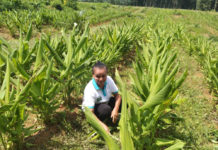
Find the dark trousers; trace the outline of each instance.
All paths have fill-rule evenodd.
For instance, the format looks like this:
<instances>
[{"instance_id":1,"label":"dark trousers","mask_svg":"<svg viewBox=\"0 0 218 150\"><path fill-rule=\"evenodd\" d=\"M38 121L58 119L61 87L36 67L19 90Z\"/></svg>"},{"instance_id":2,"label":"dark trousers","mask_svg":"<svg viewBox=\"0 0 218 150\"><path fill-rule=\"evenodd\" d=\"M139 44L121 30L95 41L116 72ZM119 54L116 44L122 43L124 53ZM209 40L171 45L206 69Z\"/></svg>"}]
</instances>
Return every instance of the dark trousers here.
<instances>
[{"instance_id":1,"label":"dark trousers","mask_svg":"<svg viewBox=\"0 0 218 150\"><path fill-rule=\"evenodd\" d=\"M114 97L111 97L108 103L104 103L96 104L94 108L94 112L97 117L102 121L103 121L108 118L111 119L111 113L115 105L115 101L116 101ZM120 103L119 112L121 112L121 105Z\"/></svg>"}]
</instances>

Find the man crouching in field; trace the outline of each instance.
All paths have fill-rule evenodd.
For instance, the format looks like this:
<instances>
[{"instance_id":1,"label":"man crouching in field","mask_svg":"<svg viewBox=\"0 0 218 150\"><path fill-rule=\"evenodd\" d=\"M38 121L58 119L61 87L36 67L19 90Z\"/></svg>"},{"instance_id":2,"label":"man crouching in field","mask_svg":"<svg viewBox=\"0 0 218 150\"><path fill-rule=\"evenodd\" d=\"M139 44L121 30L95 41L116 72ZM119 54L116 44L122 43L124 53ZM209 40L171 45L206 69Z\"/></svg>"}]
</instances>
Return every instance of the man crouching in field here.
<instances>
[{"instance_id":1,"label":"man crouching in field","mask_svg":"<svg viewBox=\"0 0 218 150\"><path fill-rule=\"evenodd\" d=\"M111 77L107 75L107 69L106 65L99 61L93 66L92 71L93 78L86 86L84 92L84 94L82 106L88 107L97 117L97 119L103 127L109 134L110 132L108 127L103 121L108 118L110 118L113 123L117 123L116 122L118 118L118 114L120 111L121 97L118 93L118 89L116 85Z\"/></svg>"}]
</instances>

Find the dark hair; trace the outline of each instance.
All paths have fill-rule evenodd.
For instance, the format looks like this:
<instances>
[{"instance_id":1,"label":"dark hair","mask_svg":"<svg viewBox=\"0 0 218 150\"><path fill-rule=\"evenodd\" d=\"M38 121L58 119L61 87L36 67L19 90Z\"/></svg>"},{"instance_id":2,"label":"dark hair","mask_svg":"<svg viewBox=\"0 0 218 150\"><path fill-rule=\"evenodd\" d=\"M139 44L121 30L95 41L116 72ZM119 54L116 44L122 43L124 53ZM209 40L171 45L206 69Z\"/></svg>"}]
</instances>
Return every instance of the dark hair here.
<instances>
[{"instance_id":1,"label":"dark hair","mask_svg":"<svg viewBox=\"0 0 218 150\"><path fill-rule=\"evenodd\" d=\"M107 72L107 66L103 63L101 61L97 61L93 67L92 68L92 74L94 74L94 69L97 68L105 68Z\"/></svg>"}]
</instances>

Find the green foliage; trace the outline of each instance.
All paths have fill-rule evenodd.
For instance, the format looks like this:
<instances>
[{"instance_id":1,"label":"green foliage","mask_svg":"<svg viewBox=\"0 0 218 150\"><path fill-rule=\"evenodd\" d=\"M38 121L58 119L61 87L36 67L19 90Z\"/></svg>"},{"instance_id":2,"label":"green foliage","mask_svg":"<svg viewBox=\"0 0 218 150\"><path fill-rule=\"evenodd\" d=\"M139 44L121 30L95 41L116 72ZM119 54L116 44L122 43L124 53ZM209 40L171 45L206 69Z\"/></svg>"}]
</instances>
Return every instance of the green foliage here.
<instances>
[{"instance_id":1,"label":"green foliage","mask_svg":"<svg viewBox=\"0 0 218 150\"><path fill-rule=\"evenodd\" d=\"M201 10L209 10L213 9L213 8L212 4L214 0L197 0L196 9Z\"/></svg>"},{"instance_id":2,"label":"green foliage","mask_svg":"<svg viewBox=\"0 0 218 150\"><path fill-rule=\"evenodd\" d=\"M6 27L10 32L13 37L18 37L20 29L21 29L24 35L27 31L30 24L32 24L33 31L36 29L41 32L43 26L50 26L57 29L65 28L67 30L73 29L75 22L81 32L84 30L84 25L86 21L92 24L97 24L97 23L106 21L126 15L130 15L131 9L126 8L122 8L122 10L118 9L113 6L112 8L110 4L95 4L97 5L91 4L86 5L79 3L79 4L74 0L64 0L66 1L55 0L49 1L51 2L39 1L34 2L29 1L21 4L23 5L27 5L25 9L8 9L1 12L0 19L1 19L0 23L0 27ZM95 7L95 10L91 9Z\"/></svg>"},{"instance_id":3,"label":"green foliage","mask_svg":"<svg viewBox=\"0 0 218 150\"><path fill-rule=\"evenodd\" d=\"M218 63L217 58L218 50L217 50L215 45L212 44L212 41L207 40L206 38L200 37L199 38L189 35L184 35L183 37L184 43L188 43L187 45L188 51L190 55L193 54L197 55L197 58L203 67L209 83L214 94L215 95L217 96L218 82L217 74L218 75L217 69Z\"/></svg>"},{"instance_id":4,"label":"green foliage","mask_svg":"<svg viewBox=\"0 0 218 150\"><path fill-rule=\"evenodd\" d=\"M116 142L111 136L111 135L108 134L99 122L96 117L89 109L90 108L85 108L85 113L87 120L98 133L103 137L106 142L108 146L109 150L119 150L119 146ZM127 146L127 143L126 144Z\"/></svg>"},{"instance_id":5,"label":"green foliage","mask_svg":"<svg viewBox=\"0 0 218 150\"><path fill-rule=\"evenodd\" d=\"M59 1L53 1L52 0L51 5L57 9L52 9L51 7L46 5L42 2L35 3L27 2L26 4L28 5L26 9L15 9L11 10L9 9L2 12L2 16L0 17L1 21L0 27L1 26L3 26L9 29L10 32L13 37L17 37L18 34L20 29L24 32L24 35L26 33L30 24L32 23L33 27L33 29L37 28L40 32L41 30L43 25L51 25L55 28L61 28L72 29L74 25L75 21L81 30L83 30L84 26L84 16L80 15L79 12L74 11L74 8L69 7L65 6ZM73 7L77 7L76 5L76 1L70 2L72 1L68 1L69 5Z\"/></svg>"},{"instance_id":6,"label":"green foliage","mask_svg":"<svg viewBox=\"0 0 218 150\"><path fill-rule=\"evenodd\" d=\"M132 65L135 71L131 76L133 89L132 94L127 96L126 100L128 104L129 113L128 114L129 119L128 128L130 131L134 144L137 149L158 149L159 146L155 144L156 139L155 134L158 128L157 128L159 120L164 118L171 119L167 117L167 113L170 113L170 106L175 99L176 101L177 90L184 80L187 75L187 72L184 72L176 81L175 76L178 71L178 64L175 64L176 55L172 52L171 47L174 37L165 33L162 29L156 30L151 38L152 43L144 44L142 46L144 51L140 52L139 50L137 57L138 58L137 62ZM177 143L175 139L173 139L173 143L170 144L176 145ZM179 143L181 149L184 145L183 142ZM124 91L121 91L121 96L122 95ZM124 84L120 80L120 84ZM168 110L168 112L165 111Z\"/></svg>"},{"instance_id":7,"label":"green foliage","mask_svg":"<svg viewBox=\"0 0 218 150\"><path fill-rule=\"evenodd\" d=\"M142 6L154 7L167 8L176 8L191 9L208 10L214 9L217 10L216 6L217 8L216 0L155 0L157 1L153 0L81 0L79 1L96 2L108 2L113 4L122 5Z\"/></svg>"},{"instance_id":8,"label":"green foliage","mask_svg":"<svg viewBox=\"0 0 218 150\"><path fill-rule=\"evenodd\" d=\"M78 8L82 11L74 13L70 12L71 8L65 7L64 1L60 3L64 9L60 11L53 8L44 2L30 6L41 9L37 12L18 9L15 11L4 11L4 15L0 15L0 19L4 19L8 22L7 26L11 29L12 34L20 37L18 44L13 45L0 37L0 81L1 85L0 96L0 143L5 147L16 148L25 145L24 139L32 134L34 130L25 127L25 123L28 116L26 110L37 113L40 118L47 124L53 122L56 110L61 103L71 103L73 99L79 96L90 77L90 70L92 65L98 59L105 62L111 68L116 67L117 62L126 58L131 50L137 48L137 56L134 65L134 74L131 75L132 81L131 91L118 77L123 98L123 113L120 123L121 148L125 149L132 148L136 145L152 149L173 148L178 149L184 146L184 142L176 138L186 139L180 135L175 138L168 132L169 136L161 136L169 126L173 126L177 117L174 113L174 106L177 105L178 97L175 98L179 86L183 81L186 75L185 72L178 80L177 72L181 72L179 68L179 64L175 63L176 59L176 55L173 48L177 40L192 56L196 57L203 68L214 93L217 91L217 51L215 43L216 37L209 41L208 38L193 36L192 32L201 33L200 29L204 27L204 23L209 24L211 28L216 29L216 14L211 15L212 12L196 12L179 10L175 11L155 9L155 16L151 8L146 8L146 11L139 11L142 13L146 13L147 17L141 18L133 14L129 17L123 19L132 21L121 25L121 28L116 24L111 24L114 27L104 28L99 31L95 30L91 33L88 27L84 27L85 16L92 23L96 23L125 15L135 10L131 7L114 6L109 4L87 4L79 3ZM197 123L193 123L190 117L188 121L191 127L185 128L188 123L184 125L182 133L193 134L188 141L187 145L194 149L197 144L200 149L202 142L207 142L207 132L201 131L194 133ZM52 25L59 29L63 27L67 28L57 35L53 35L44 34L39 38L30 41L32 33L35 29L41 30L44 25ZM169 15L173 18L173 22L179 20L184 23L184 21L189 26L180 26L169 24ZM134 22L138 22L143 19L146 25L128 25ZM191 115L186 115L187 118L199 112L196 107ZM191 96L198 92L189 91L192 99L196 99ZM5 22L1 21L0 26L6 26ZM18 102L16 100L17 95L21 95ZM200 134L200 141L196 138ZM212 37L209 31L207 36ZM9 104L1 103L9 101ZM203 118L204 115L200 115L199 118ZM71 33L66 30L72 29ZM167 16L162 15L163 11ZM129 144L127 147L125 140ZM186 33L190 31L191 35ZM128 108L125 107L128 102ZM135 117L136 113L140 114ZM104 11L104 15L100 14ZM174 18L176 14L178 18ZM194 26L191 22L195 22ZM203 114L207 114L206 110ZM167 95L165 91L169 92ZM190 109L194 108L192 105Z\"/></svg>"},{"instance_id":9,"label":"green foliage","mask_svg":"<svg viewBox=\"0 0 218 150\"><path fill-rule=\"evenodd\" d=\"M11 1L7 0L1 0L0 3L1 1L0 6L0 12L7 10L18 9L22 9L26 8L26 6L22 4L21 0L9 0Z\"/></svg>"},{"instance_id":10,"label":"green foliage","mask_svg":"<svg viewBox=\"0 0 218 150\"><path fill-rule=\"evenodd\" d=\"M20 78L14 78L16 77L11 78L11 70L9 62L9 60L7 57L7 67L4 81L1 87L0 96L1 94L0 103L0 133L1 141L3 145L5 150L10 149L22 149L25 142L24 143L24 138L29 136L35 132L37 130L32 130L32 127L27 127L29 128L24 127L24 123L28 116L27 117L26 110L26 105L27 93L29 89L34 78L38 76L40 72L38 72L31 77L26 83L27 84L23 85L20 82ZM11 80L15 80L12 83L12 89L11 86Z\"/></svg>"},{"instance_id":11,"label":"green foliage","mask_svg":"<svg viewBox=\"0 0 218 150\"><path fill-rule=\"evenodd\" d=\"M113 58L114 51L119 57L128 52L139 36L138 34L143 27L134 25L130 27L124 25L122 29L117 27L115 31L111 29L105 29L94 34L90 34L90 30L88 24L85 28L82 34L77 25L75 25L72 31L68 34L63 30L61 36L60 35L52 37L45 34L31 46L30 41L32 33L32 23L29 27L24 36L20 30L19 45L17 48L11 48L9 43L3 39L0 40L0 63L0 67L3 68L7 65L7 69L6 73L2 72L7 78L4 79L0 94L0 100L5 99L1 102L0 109L5 110L6 106L4 105L12 104L10 111L10 118L16 112L20 111L15 109L21 105L22 107L22 113L27 108L26 103L32 108L33 112L37 112L38 116L43 120L45 124L51 124L54 120L54 115L62 102L69 106L72 102L72 99L79 96L86 83L89 79L92 65L99 59L104 60L106 64L111 65L122 59L117 57ZM2 143L6 143L10 142L18 147L17 142L22 148L24 141L24 137L29 136L32 132L25 133L26 129L22 128L12 140L8 138L8 130L4 131ZM14 103L10 103L12 98L16 96L16 92L20 96L14 100ZM18 126L23 126L26 119L23 119ZM12 129L18 127L14 124L11 124L10 128ZM17 87L10 90L10 86L14 87L14 83ZM1 116L5 119L9 116ZM96 38L99 33L102 35ZM13 114L11 110L16 110ZM110 30L110 34L106 32ZM9 127L3 127L7 129Z\"/></svg>"},{"instance_id":12,"label":"green foliage","mask_svg":"<svg viewBox=\"0 0 218 150\"><path fill-rule=\"evenodd\" d=\"M122 106L121 119L119 123L120 129L120 140L122 149L136 149L141 150L146 148L150 150L157 149L161 149L163 146L168 149L180 149L184 147L185 143L178 139L172 137L168 139L164 138L158 138L155 133L161 128L167 128L172 119L169 114L171 114L173 110L171 107L176 99L178 93L178 89L185 79L187 75L187 70L181 76L176 78L176 75L179 69L179 64L175 63L176 55L171 48L173 43L180 35L180 27L158 26L153 30L149 30L151 27L147 27L149 34L147 41L150 41L145 43L138 42L142 51L138 50L136 59L133 64L134 72L130 76L132 83L132 90L128 91L127 86L122 80L118 73L116 73L116 79L120 88L122 99ZM166 28L173 30L171 33L165 32ZM107 143L108 147L112 146L113 144ZM103 137L102 131L97 130ZM96 130L96 126L92 123L91 124ZM85 112L86 115L91 112ZM117 35L115 31L113 35ZM95 122L93 118L91 122ZM112 37L116 40L115 36ZM113 43L112 39L111 43ZM90 122L89 116L88 118Z\"/></svg>"},{"instance_id":13,"label":"green foliage","mask_svg":"<svg viewBox=\"0 0 218 150\"><path fill-rule=\"evenodd\" d=\"M79 9L78 8L77 4L77 0L67 0L67 1L65 5L74 9L75 10Z\"/></svg>"}]
</instances>

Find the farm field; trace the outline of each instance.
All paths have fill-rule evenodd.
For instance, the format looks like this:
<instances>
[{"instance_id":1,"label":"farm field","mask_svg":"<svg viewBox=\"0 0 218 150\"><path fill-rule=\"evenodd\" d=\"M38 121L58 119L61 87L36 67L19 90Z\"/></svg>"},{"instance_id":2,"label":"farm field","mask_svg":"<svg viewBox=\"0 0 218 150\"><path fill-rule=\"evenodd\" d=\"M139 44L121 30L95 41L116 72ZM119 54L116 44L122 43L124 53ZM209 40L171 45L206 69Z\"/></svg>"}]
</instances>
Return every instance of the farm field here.
<instances>
[{"instance_id":1,"label":"farm field","mask_svg":"<svg viewBox=\"0 0 218 150\"><path fill-rule=\"evenodd\" d=\"M18 9L14 11L0 11L0 121L0 149L79 149L83 150L96 149L120 149L120 144L123 149L149 149L153 150L164 149L211 150L218 149L218 115L217 111L218 89L218 12L171 9L166 9L146 7L118 6L105 3L86 3L78 2L76 9L61 4L62 11L57 9L55 4L34 3L33 7L26 1L26 9ZM84 87L91 78L91 67L98 60L104 62L109 68L109 73L116 81L123 99L121 116L119 129L112 127L112 136L105 135L92 116L86 113L90 123L88 124L84 114L81 110L81 106ZM94 132L93 127L99 132L93 139L90 135Z\"/></svg>"}]
</instances>

